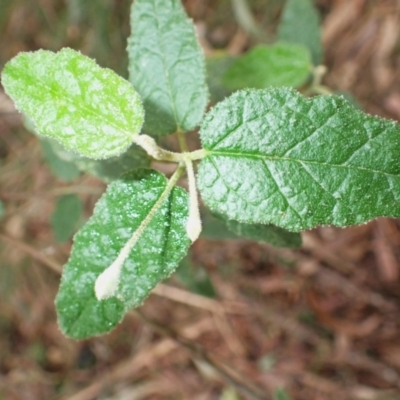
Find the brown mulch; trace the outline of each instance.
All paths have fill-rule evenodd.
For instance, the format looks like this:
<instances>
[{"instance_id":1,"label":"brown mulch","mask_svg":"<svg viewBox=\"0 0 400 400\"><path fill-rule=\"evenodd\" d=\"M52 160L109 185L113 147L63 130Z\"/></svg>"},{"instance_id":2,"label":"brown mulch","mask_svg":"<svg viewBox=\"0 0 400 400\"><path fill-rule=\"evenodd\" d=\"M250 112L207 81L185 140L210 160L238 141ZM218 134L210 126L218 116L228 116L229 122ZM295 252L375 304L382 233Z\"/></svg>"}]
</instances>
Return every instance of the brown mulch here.
<instances>
[{"instance_id":1,"label":"brown mulch","mask_svg":"<svg viewBox=\"0 0 400 400\"><path fill-rule=\"evenodd\" d=\"M70 184L60 183L53 178L43 161L37 139L24 130L10 103L0 91L0 198L7 208L0 229L0 399L21 400L52 399L75 400L104 399L270 399L275 388L282 387L296 400L354 399L367 400L400 399L400 221L381 218L364 225L346 229L322 228L303 233L303 247L298 250L277 249L248 241L213 241L200 238L191 248L191 261L207 270L217 292L215 300L187 292L174 278L157 288L139 311L130 313L120 326L109 335L81 342L66 339L58 330L53 302L58 287L60 266L67 260L70 244L55 244L49 224L55 198L61 193L80 193L88 217L104 185L94 178L82 177ZM328 72L323 82L334 90L351 92L365 111L400 121L400 2L393 0L319 0L318 5L323 16L323 39ZM7 9L6 22L0 25L0 65L21 50L67 45L95 52L103 29L114 29L102 51L114 50L121 61L128 27L126 11L130 1L101 1L111 15L102 27L89 28L81 21L67 24L64 2L17 0ZM184 3L195 20L207 52L218 46L238 53L251 44L251 39L236 26L227 1L188 0ZM259 13L267 7L263 2L253 1ZM69 26L54 27L60 18ZM118 63L101 54L103 62ZM123 70L123 60L114 68ZM279 1L270 2L279 10Z\"/></svg>"}]
</instances>

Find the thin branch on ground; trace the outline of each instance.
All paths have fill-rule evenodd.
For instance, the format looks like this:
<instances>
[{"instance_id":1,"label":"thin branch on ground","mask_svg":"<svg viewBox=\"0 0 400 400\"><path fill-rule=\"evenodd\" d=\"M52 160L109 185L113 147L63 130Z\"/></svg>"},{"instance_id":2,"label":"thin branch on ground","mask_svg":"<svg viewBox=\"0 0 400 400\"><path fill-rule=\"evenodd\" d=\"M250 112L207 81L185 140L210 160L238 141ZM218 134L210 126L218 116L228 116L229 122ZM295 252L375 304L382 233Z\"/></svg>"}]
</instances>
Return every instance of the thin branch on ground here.
<instances>
[{"instance_id":1,"label":"thin branch on ground","mask_svg":"<svg viewBox=\"0 0 400 400\"><path fill-rule=\"evenodd\" d=\"M181 335L170 327L165 326L160 324L156 321L147 317L141 310L136 310L136 313L156 330L166 336L173 339L175 341L190 352L194 358L199 358L213 368L227 384L233 387L242 394L253 400L269 400L273 398L261 388L249 380L251 379L245 379L241 374L225 364L219 362L204 349L199 343L195 343Z\"/></svg>"}]
</instances>

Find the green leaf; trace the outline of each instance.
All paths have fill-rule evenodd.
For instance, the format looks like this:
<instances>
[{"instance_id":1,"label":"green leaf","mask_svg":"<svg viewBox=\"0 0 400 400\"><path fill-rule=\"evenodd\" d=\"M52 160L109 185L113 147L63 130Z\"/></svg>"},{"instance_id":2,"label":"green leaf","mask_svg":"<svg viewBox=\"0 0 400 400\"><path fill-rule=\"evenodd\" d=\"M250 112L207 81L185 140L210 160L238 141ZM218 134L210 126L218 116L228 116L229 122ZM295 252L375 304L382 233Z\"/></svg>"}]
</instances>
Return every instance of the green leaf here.
<instances>
[{"instance_id":1,"label":"green leaf","mask_svg":"<svg viewBox=\"0 0 400 400\"><path fill-rule=\"evenodd\" d=\"M230 230L229 230L222 216L217 216L213 214L207 210L202 210L201 213L202 227L201 236L207 239L224 240L228 239L229 240L238 238L239 237Z\"/></svg>"},{"instance_id":2,"label":"green leaf","mask_svg":"<svg viewBox=\"0 0 400 400\"><path fill-rule=\"evenodd\" d=\"M103 160L95 160L85 157L83 157L73 152L67 150L59 143L51 139L46 139L56 157L63 163L67 163L74 166L75 169L85 172L98 178L106 182L110 182L118 178L124 173L136 168L141 168L148 167L151 161L150 158L145 151L136 145L132 145L127 151L120 155Z\"/></svg>"},{"instance_id":3,"label":"green leaf","mask_svg":"<svg viewBox=\"0 0 400 400\"><path fill-rule=\"evenodd\" d=\"M323 51L322 48L321 38L320 19L319 14L313 4L313 0L287 0L287 2L283 12L278 32L279 40L294 43L300 44L308 48L311 52L313 63L317 65L321 64Z\"/></svg>"},{"instance_id":4,"label":"green leaf","mask_svg":"<svg viewBox=\"0 0 400 400\"><path fill-rule=\"evenodd\" d=\"M299 231L321 225L335 225L340 227L364 223L379 216L400 217L400 128L395 122L367 115L354 108L342 97L322 96L306 99L294 90L282 88L263 90L244 90L236 93L213 108L206 116L200 131L200 136L207 155L200 163L198 171L198 185L204 201L210 209L232 219L248 223L272 224L293 231Z\"/></svg>"},{"instance_id":5,"label":"green leaf","mask_svg":"<svg viewBox=\"0 0 400 400\"><path fill-rule=\"evenodd\" d=\"M127 151L119 156L114 157L104 160L94 160L83 157L76 161L77 166L83 171L97 177L105 182L110 182L120 177L125 173L133 169L149 167L151 162L150 158L144 150L136 145L132 145Z\"/></svg>"},{"instance_id":6,"label":"green leaf","mask_svg":"<svg viewBox=\"0 0 400 400\"><path fill-rule=\"evenodd\" d=\"M273 225L253 224L240 223L240 222L232 220L227 220L226 223L229 229L237 235L243 237L260 242L266 242L276 247L293 248L297 248L301 246L302 241L299 233L290 232L286 230Z\"/></svg>"},{"instance_id":7,"label":"green leaf","mask_svg":"<svg viewBox=\"0 0 400 400\"><path fill-rule=\"evenodd\" d=\"M73 161L69 160L65 160L57 153L57 148L63 148L60 144L53 139L47 138L42 136L37 133L35 126L32 120L28 117L24 115L23 122L24 126L27 130L36 135L39 139L45 161L47 162L49 168L54 175L59 179L67 182L71 181L75 179L80 176L80 171ZM80 157L74 153L70 152L78 157ZM66 150L63 151L67 152Z\"/></svg>"},{"instance_id":8,"label":"green leaf","mask_svg":"<svg viewBox=\"0 0 400 400\"><path fill-rule=\"evenodd\" d=\"M128 41L129 67L130 81L142 97L146 115L144 131L149 134L155 136L167 135L180 130L184 132L193 129L201 122L208 100L208 92L206 84L204 56L196 38L193 23L187 17L180 0L135 0L132 7L131 18L132 34Z\"/></svg>"},{"instance_id":9,"label":"green leaf","mask_svg":"<svg viewBox=\"0 0 400 400\"><path fill-rule=\"evenodd\" d=\"M248 52L237 59L227 71L223 77L223 83L229 88L233 90L241 89L246 87L259 89L271 86L279 87L284 86L298 87L306 81L311 71L311 63L309 51L303 46L295 44L283 43L278 43L272 46L260 45L253 48Z\"/></svg>"},{"instance_id":10,"label":"green leaf","mask_svg":"<svg viewBox=\"0 0 400 400\"><path fill-rule=\"evenodd\" d=\"M219 240L244 238L261 242L265 242L277 247L297 248L301 246L301 234L291 232L273 225L253 224L240 223L238 221L226 219L223 215L213 214L204 210L202 213L202 219L203 227L201 237Z\"/></svg>"},{"instance_id":11,"label":"green leaf","mask_svg":"<svg viewBox=\"0 0 400 400\"><path fill-rule=\"evenodd\" d=\"M222 83L222 79L227 70L231 66L234 61L233 57L227 54L221 52L206 59L207 78L207 82L210 93L210 100L212 104L214 104L222 100L226 97L231 94L231 90L227 89Z\"/></svg>"},{"instance_id":12,"label":"green leaf","mask_svg":"<svg viewBox=\"0 0 400 400\"><path fill-rule=\"evenodd\" d=\"M31 53L21 53L6 64L2 74L2 83L7 93L14 101L17 108L31 118L38 133L57 139L68 149L76 151L85 156L96 159L103 159L120 154L131 145L133 136L139 133L143 122L143 109L140 98L129 83L110 70L101 68L91 59L73 50L66 48L57 53L41 50Z\"/></svg>"},{"instance_id":13,"label":"green leaf","mask_svg":"<svg viewBox=\"0 0 400 400\"><path fill-rule=\"evenodd\" d=\"M179 280L192 292L206 297L212 298L216 298L216 292L212 283L206 270L200 266L194 266L189 257L185 257L180 263L176 271L176 275Z\"/></svg>"},{"instance_id":14,"label":"green leaf","mask_svg":"<svg viewBox=\"0 0 400 400\"><path fill-rule=\"evenodd\" d=\"M80 176L80 171L76 165L72 162L64 160L58 156L54 150L50 140L46 138L42 138L40 141L44 157L51 171L55 176L61 180L68 182L73 180Z\"/></svg>"},{"instance_id":15,"label":"green leaf","mask_svg":"<svg viewBox=\"0 0 400 400\"><path fill-rule=\"evenodd\" d=\"M126 311L141 304L158 282L168 277L174 270L187 251L190 241L186 234L185 226L188 215L188 195L181 187L174 188L157 212L124 263L117 296L100 301L95 298L94 285L97 277L114 262L123 247L148 214L163 192L167 183L165 177L156 171L141 169L127 174L109 185L107 191L95 206L94 214L84 227L75 235L71 257L64 269L60 288L56 301L59 324L65 334L76 339L82 339L107 332L119 323Z\"/></svg>"},{"instance_id":16,"label":"green leaf","mask_svg":"<svg viewBox=\"0 0 400 400\"><path fill-rule=\"evenodd\" d=\"M0 217L1 219L4 215L5 213L5 209L4 204L0 199Z\"/></svg>"},{"instance_id":17,"label":"green leaf","mask_svg":"<svg viewBox=\"0 0 400 400\"><path fill-rule=\"evenodd\" d=\"M81 201L78 196L72 194L63 196L57 199L54 212L51 216L51 225L56 241L61 243L67 241L73 234L77 228L81 216L83 211L83 206Z\"/></svg>"}]
</instances>

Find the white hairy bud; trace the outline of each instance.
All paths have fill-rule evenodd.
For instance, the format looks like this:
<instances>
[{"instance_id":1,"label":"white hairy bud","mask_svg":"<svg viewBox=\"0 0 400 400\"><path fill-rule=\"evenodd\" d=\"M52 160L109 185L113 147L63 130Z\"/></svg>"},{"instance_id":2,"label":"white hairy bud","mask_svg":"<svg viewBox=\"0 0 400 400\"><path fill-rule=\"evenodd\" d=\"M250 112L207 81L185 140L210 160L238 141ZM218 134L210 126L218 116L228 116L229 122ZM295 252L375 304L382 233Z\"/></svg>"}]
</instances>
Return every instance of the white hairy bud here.
<instances>
[{"instance_id":1,"label":"white hairy bud","mask_svg":"<svg viewBox=\"0 0 400 400\"><path fill-rule=\"evenodd\" d=\"M198 238L200 234L202 229L202 225L199 213L189 215L186 226L186 231L188 236L192 241L193 243Z\"/></svg>"},{"instance_id":2,"label":"white hairy bud","mask_svg":"<svg viewBox=\"0 0 400 400\"><path fill-rule=\"evenodd\" d=\"M95 283L95 292L96 298L100 301L106 299L115 295L118 289L123 262L125 260L122 260L118 257L110 266L99 275Z\"/></svg>"},{"instance_id":3,"label":"white hairy bud","mask_svg":"<svg viewBox=\"0 0 400 400\"><path fill-rule=\"evenodd\" d=\"M186 226L186 231L189 238L194 242L199 236L202 230L202 226L199 208L197 194L194 170L192 161L189 159L185 159L187 171L189 188L189 215Z\"/></svg>"}]
</instances>

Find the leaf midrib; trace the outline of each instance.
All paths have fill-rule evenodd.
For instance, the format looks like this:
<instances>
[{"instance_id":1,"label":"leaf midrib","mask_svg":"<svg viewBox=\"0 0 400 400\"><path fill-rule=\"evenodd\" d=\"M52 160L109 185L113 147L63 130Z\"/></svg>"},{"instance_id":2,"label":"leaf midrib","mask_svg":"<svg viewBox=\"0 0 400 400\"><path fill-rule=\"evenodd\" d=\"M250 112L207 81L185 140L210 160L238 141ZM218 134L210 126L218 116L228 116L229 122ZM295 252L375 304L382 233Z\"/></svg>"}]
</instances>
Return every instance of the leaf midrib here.
<instances>
[{"instance_id":1,"label":"leaf midrib","mask_svg":"<svg viewBox=\"0 0 400 400\"><path fill-rule=\"evenodd\" d=\"M172 89L168 71L169 71L166 66L165 54L165 50L162 44L160 28L160 22L158 16L158 12L155 0L153 2L154 16L157 28L157 33L160 52L166 82L168 90L168 93L172 107L173 114L176 125L176 130L181 132L181 128L178 120L176 107L175 100L172 94Z\"/></svg>"},{"instance_id":2,"label":"leaf midrib","mask_svg":"<svg viewBox=\"0 0 400 400\"><path fill-rule=\"evenodd\" d=\"M206 149L206 155L205 160L209 157L216 156L224 156L234 158L243 158L259 160L278 161L283 161L297 163L302 164L308 164L320 166L325 167L336 168L340 168L354 170L363 172L367 172L400 178L400 174L394 174L383 171L371 169L369 168L343 164L337 164L325 163L317 161L298 159L286 157L282 157L274 155L262 154L258 154L242 152L218 151Z\"/></svg>"}]
</instances>

